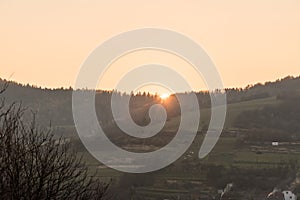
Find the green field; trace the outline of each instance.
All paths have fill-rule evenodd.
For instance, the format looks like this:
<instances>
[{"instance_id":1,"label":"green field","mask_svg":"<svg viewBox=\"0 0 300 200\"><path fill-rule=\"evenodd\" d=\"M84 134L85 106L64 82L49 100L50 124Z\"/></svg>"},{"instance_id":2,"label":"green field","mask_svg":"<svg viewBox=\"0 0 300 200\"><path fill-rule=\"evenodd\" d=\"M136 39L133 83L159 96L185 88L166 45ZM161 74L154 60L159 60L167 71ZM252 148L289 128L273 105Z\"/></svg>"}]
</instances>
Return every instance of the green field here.
<instances>
[{"instance_id":1,"label":"green field","mask_svg":"<svg viewBox=\"0 0 300 200\"><path fill-rule=\"evenodd\" d=\"M199 166L202 164L206 164L221 165L229 168L233 166L244 169L252 168L265 169L275 168L288 163L292 160L300 160L300 154L286 153L264 153L258 154L250 150L249 146L237 146L237 137L224 134L221 137L211 153L205 158L201 160L197 157L199 149L202 143L204 136L200 134L195 137L194 142L184 155L174 163L168 167L159 171L151 173L151 176L155 177L155 184L152 186L136 187L132 189L136 195L138 195L161 198L165 198L169 195L181 195L188 194L189 190L184 188L182 185L196 183L206 183L206 175L200 170ZM234 122L237 116L244 111L262 108L267 105L275 105L281 102L274 97L262 99L242 102L228 105L227 117L225 124L225 130L232 130L239 131L234 126ZM81 152L79 155L83 156L84 161L88 163L92 176L96 172L96 176L104 180L108 180L112 178L116 184L118 181L124 174L113 169L107 168L105 167L87 152ZM171 119L166 123L165 130L171 131L175 130L180 118L176 117ZM202 126L208 123L210 116L210 109L203 109L201 112L201 118L200 125ZM168 180L176 183L178 188L171 186L166 183ZM205 191L208 189L204 187L200 191ZM271 146L267 148L273 148ZM196 185L195 187L201 187Z\"/></svg>"},{"instance_id":2,"label":"green field","mask_svg":"<svg viewBox=\"0 0 300 200\"><path fill-rule=\"evenodd\" d=\"M281 101L276 99L276 97L268 97L270 98L266 98L242 102L230 104L227 105L227 113L225 122L224 127L225 129L229 129L234 128L234 122L238 115L245 111L264 108L262 107L269 105L275 105L280 103ZM208 124L210 120L210 115L211 111L210 108L203 108L205 109L200 109L200 113L201 117L199 124L199 129L200 131L203 126ZM166 124L166 130L173 130L177 127L180 122L180 116L170 119ZM192 118L189 120L193 120Z\"/></svg>"}]
</instances>

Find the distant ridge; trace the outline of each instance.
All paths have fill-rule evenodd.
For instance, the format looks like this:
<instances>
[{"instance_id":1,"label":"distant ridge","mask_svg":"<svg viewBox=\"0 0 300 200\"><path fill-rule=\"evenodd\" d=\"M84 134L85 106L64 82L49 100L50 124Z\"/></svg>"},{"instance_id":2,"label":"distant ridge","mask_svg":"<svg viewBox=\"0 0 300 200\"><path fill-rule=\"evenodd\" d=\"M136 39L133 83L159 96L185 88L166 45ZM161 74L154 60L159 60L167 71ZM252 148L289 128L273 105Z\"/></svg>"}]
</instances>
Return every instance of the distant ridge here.
<instances>
[{"instance_id":1,"label":"distant ridge","mask_svg":"<svg viewBox=\"0 0 300 200\"><path fill-rule=\"evenodd\" d=\"M26 85L11 81L0 79L0 88L6 83L10 83L7 89L0 97L4 97L7 103L18 102L22 102L23 105L29 108L34 112L38 114L39 123L43 125L49 125L50 120L54 126L74 126L72 111L72 88L59 88L55 89L43 88L26 84ZM289 94L300 94L300 77L287 76L287 77L271 82L259 83L242 88L234 88L226 89L228 104L235 104L241 102L256 100L261 99L266 99L272 97L285 96ZM151 96L140 93L134 96L131 107L136 118L138 120L143 124L147 122L148 110L150 106L159 101L159 97ZM110 107L110 100L112 91L99 91L96 96L96 109L101 115L97 116L105 123L110 123L113 121ZM206 92L195 92L198 98L199 104L201 108L210 108L210 95ZM180 109L177 102L174 100L167 105L169 110L168 115L171 118L180 115ZM119 95L124 95L120 93Z\"/></svg>"},{"instance_id":2,"label":"distant ridge","mask_svg":"<svg viewBox=\"0 0 300 200\"><path fill-rule=\"evenodd\" d=\"M300 81L300 75L298 76L287 76L283 78L279 79L277 79L274 81L267 81L263 83L250 84L244 87L234 87L226 88L226 90L249 90L258 88L262 86L271 87L269 88L276 87L280 86L279 87L283 88L287 86L297 87L297 85ZM30 83L24 84L19 83L16 81L12 81L5 79L0 78L0 86L1 86L6 83L9 83L10 86L17 87L27 88L44 90L51 91L61 90L65 90L67 91L72 90L72 87L71 86L67 87L63 87L51 88L34 85L28 84ZM98 91L108 91L106 90L101 90L101 89ZM202 92L200 91L194 91L197 92Z\"/></svg>"}]
</instances>

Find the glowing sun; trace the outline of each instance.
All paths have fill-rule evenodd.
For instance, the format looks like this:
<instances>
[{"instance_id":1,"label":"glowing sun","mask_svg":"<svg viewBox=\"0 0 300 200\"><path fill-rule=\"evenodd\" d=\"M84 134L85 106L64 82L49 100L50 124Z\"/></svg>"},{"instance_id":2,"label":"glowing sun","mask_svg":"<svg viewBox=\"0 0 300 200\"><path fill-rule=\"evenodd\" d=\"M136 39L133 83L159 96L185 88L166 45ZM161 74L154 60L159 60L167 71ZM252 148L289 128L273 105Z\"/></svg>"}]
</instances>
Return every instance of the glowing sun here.
<instances>
[{"instance_id":1,"label":"glowing sun","mask_svg":"<svg viewBox=\"0 0 300 200\"><path fill-rule=\"evenodd\" d=\"M161 94L160 97L160 98L164 100L170 97L170 94L164 93L165 94Z\"/></svg>"}]
</instances>

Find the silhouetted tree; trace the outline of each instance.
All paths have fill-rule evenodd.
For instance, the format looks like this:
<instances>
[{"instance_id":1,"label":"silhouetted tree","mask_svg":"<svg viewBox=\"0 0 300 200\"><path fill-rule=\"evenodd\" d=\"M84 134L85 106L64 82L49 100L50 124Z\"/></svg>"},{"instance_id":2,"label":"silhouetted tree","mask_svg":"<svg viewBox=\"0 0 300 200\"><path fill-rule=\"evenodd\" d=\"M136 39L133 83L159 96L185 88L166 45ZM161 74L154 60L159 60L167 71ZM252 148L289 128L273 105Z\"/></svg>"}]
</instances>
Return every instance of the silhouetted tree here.
<instances>
[{"instance_id":1,"label":"silhouetted tree","mask_svg":"<svg viewBox=\"0 0 300 200\"><path fill-rule=\"evenodd\" d=\"M50 131L43 131L37 127L34 118L30 124L24 123L22 119L25 110L20 104L14 103L10 105L5 105L3 98L0 103L0 195L1 199L16 200L22 199L26 200L69 199L75 200L78 199L103 199L108 189L108 184L103 183L90 177L87 168L80 158L77 157L75 152L70 151L69 144L65 143L63 139L55 140ZM1 94L5 91L2 89L0 93Z\"/></svg>"}]
</instances>

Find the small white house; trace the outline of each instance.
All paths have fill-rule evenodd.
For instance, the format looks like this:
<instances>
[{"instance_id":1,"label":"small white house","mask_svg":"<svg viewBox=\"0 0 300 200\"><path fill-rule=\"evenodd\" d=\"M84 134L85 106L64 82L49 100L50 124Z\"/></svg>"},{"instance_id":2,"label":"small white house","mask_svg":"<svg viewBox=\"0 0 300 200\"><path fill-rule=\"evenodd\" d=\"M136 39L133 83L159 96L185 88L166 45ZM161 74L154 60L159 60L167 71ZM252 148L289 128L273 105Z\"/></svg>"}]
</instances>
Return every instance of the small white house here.
<instances>
[{"instance_id":1,"label":"small white house","mask_svg":"<svg viewBox=\"0 0 300 200\"><path fill-rule=\"evenodd\" d=\"M284 196L284 200L297 200L297 196L293 193L290 191L284 191L282 192Z\"/></svg>"},{"instance_id":2,"label":"small white house","mask_svg":"<svg viewBox=\"0 0 300 200\"><path fill-rule=\"evenodd\" d=\"M278 146L280 144L277 142L272 142L272 146Z\"/></svg>"},{"instance_id":3,"label":"small white house","mask_svg":"<svg viewBox=\"0 0 300 200\"><path fill-rule=\"evenodd\" d=\"M281 192L281 191L276 188L267 196L267 199L273 200L277 199L275 200L297 200L297 196L292 192L287 190Z\"/></svg>"}]
</instances>

